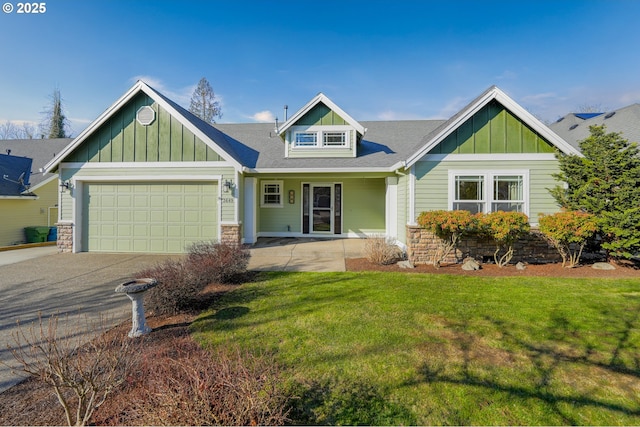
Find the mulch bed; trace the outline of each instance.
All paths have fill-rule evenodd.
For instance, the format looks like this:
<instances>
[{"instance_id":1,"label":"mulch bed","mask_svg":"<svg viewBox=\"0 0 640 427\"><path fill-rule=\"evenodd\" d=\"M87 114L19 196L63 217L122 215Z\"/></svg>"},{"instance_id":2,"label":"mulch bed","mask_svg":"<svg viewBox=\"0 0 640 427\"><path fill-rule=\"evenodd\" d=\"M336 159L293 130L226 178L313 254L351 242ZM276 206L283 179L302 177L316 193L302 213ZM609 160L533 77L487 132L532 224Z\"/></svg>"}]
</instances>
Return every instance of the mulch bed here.
<instances>
[{"instance_id":1,"label":"mulch bed","mask_svg":"<svg viewBox=\"0 0 640 427\"><path fill-rule=\"evenodd\" d=\"M500 277L509 276L528 277L532 276L549 277L590 278L640 278L640 269L638 265L631 262L612 263L616 270L596 270L589 264L571 268L564 268L560 263L540 264L526 264L525 270L518 270L514 264L501 268L494 264L482 264L481 269L474 271L466 271L461 269L461 264L446 264L438 268L432 265L416 265L414 269L401 268L397 264L385 265L376 265L363 258L346 259L346 270L351 271L380 271L430 274L444 274L463 275L481 277Z\"/></svg>"}]
</instances>

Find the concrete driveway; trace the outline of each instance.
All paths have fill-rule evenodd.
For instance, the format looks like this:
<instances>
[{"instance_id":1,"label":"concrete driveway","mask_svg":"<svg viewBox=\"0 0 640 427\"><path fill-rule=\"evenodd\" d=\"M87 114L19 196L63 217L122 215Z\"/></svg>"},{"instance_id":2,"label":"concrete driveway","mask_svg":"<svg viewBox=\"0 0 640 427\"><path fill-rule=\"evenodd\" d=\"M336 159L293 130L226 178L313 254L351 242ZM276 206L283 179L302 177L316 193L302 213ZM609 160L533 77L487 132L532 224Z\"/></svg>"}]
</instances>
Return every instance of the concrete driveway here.
<instances>
[{"instance_id":1,"label":"concrete driveway","mask_svg":"<svg viewBox=\"0 0 640 427\"><path fill-rule=\"evenodd\" d=\"M0 360L15 368L17 364L7 349L7 344L14 344L13 335L17 330L16 321L25 326L37 321L40 314L45 318L53 314L68 315L72 324L84 324L85 319L96 320L102 314L117 323L131 318L131 303L125 296L114 292L117 285L131 278L134 273L172 257L168 255L109 254L99 253L58 253L56 246L49 246L0 252ZM263 271L345 271L345 258L364 256L364 239L337 239L333 240L306 238L262 238L251 249L250 270ZM13 374L9 368L0 364L0 392L19 382L21 377Z\"/></svg>"},{"instance_id":2,"label":"concrete driveway","mask_svg":"<svg viewBox=\"0 0 640 427\"><path fill-rule=\"evenodd\" d=\"M57 249L44 247L0 252L0 361L17 368L17 365L7 348L7 344L13 344L13 334L17 331L16 320L25 326L37 320L40 313L44 318L54 314L69 315L70 323L85 325L85 319L98 319L101 313L116 323L129 319L131 315L131 301L125 296L114 292L117 285L131 278L134 273L168 258L162 255L107 254L81 253L77 254L57 253ZM0 365L0 392L21 381L21 377L12 373L6 366Z\"/></svg>"}]
</instances>

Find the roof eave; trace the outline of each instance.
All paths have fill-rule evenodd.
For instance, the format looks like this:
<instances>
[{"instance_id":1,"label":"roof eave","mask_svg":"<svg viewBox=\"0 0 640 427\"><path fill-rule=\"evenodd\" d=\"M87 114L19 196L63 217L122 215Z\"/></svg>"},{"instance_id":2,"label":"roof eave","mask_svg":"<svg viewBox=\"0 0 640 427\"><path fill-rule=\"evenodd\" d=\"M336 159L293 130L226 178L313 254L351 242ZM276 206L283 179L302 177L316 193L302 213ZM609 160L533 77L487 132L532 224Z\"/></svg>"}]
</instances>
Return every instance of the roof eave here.
<instances>
[{"instance_id":1,"label":"roof eave","mask_svg":"<svg viewBox=\"0 0 640 427\"><path fill-rule=\"evenodd\" d=\"M80 145L96 130L101 126L120 108L140 92L143 92L150 97L176 118L206 144L232 164L236 170L242 170L242 165L229 154L220 149L209 137L192 124L187 119L155 92L156 91L139 79L131 88L106 110L83 131L52 160L43 167L44 172L54 172L63 159Z\"/></svg>"},{"instance_id":2,"label":"roof eave","mask_svg":"<svg viewBox=\"0 0 640 427\"><path fill-rule=\"evenodd\" d=\"M325 95L323 93L319 93L304 106L291 116L278 130L278 135L281 135L302 117L320 102L324 103L328 107L339 115L358 132L363 136L366 132L366 128L359 123Z\"/></svg>"},{"instance_id":3,"label":"roof eave","mask_svg":"<svg viewBox=\"0 0 640 427\"><path fill-rule=\"evenodd\" d=\"M556 134L497 87L492 86L474 101L458 113L456 119L447 124L444 128L435 135L419 150L407 159L406 163L407 167L411 167L434 148L456 129L490 102L495 99L512 112L561 151L566 154L582 155L578 150Z\"/></svg>"}]
</instances>

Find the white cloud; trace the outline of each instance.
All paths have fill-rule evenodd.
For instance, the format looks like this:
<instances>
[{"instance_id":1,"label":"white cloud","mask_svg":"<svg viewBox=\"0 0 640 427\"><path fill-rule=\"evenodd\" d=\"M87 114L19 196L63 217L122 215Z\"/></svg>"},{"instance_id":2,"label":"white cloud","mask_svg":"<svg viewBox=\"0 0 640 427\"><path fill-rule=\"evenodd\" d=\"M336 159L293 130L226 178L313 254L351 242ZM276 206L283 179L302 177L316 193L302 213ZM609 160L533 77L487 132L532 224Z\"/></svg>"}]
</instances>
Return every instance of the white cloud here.
<instances>
[{"instance_id":1,"label":"white cloud","mask_svg":"<svg viewBox=\"0 0 640 427\"><path fill-rule=\"evenodd\" d=\"M272 112L268 110L264 110L256 113L249 117L255 121L264 123L273 122L275 121L275 116Z\"/></svg>"}]
</instances>

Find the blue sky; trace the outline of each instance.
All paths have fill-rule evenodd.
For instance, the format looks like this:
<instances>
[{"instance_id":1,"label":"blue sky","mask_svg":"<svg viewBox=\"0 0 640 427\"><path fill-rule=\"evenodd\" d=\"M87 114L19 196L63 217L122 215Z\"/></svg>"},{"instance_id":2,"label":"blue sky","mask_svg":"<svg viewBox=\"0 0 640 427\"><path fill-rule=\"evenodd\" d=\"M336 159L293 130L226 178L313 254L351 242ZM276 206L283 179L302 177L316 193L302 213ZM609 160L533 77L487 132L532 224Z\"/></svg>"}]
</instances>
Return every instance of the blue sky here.
<instances>
[{"instance_id":1,"label":"blue sky","mask_svg":"<svg viewBox=\"0 0 640 427\"><path fill-rule=\"evenodd\" d=\"M207 77L224 109L220 123L282 119L285 103L292 113L321 91L357 120L448 118L494 83L539 118L549 121L585 105L597 105L610 110L640 101L640 0L468 1L358 1L354 0L290 1L49 0L44 14L17 14L18 1L11 1L13 12L0 14L0 122L39 122L53 90L59 88L75 136L123 94L139 78L187 108L198 79Z\"/></svg>"}]
</instances>

